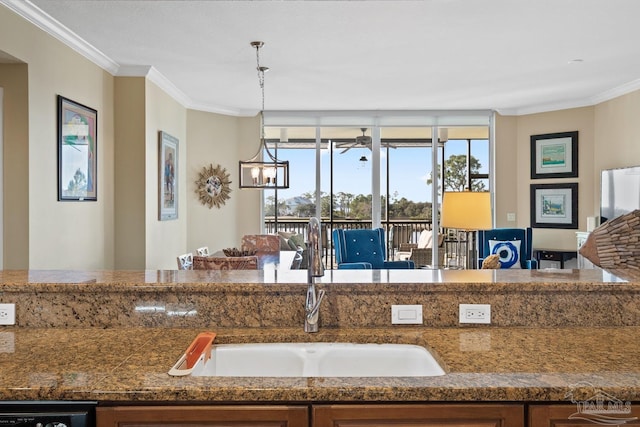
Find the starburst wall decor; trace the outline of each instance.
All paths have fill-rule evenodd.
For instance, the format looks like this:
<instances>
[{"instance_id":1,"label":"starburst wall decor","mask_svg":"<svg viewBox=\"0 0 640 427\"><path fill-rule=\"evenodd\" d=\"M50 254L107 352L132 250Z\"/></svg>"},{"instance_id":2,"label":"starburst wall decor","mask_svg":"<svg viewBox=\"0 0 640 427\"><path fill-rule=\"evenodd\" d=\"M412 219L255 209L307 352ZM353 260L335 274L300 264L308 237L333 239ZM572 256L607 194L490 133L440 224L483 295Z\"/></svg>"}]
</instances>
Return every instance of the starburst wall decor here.
<instances>
[{"instance_id":1,"label":"starburst wall decor","mask_svg":"<svg viewBox=\"0 0 640 427\"><path fill-rule=\"evenodd\" d=\"M197 188L196 193L198 194L200 201L203 205L208 205L210 209L215 205L218 209L225 204L226 200L230 199L229 195L231 191L230 184L229 175L225 169L218 165L214 168L211 164L199 173L199 177L196 181Z\"/></svg>"}]
</instances>

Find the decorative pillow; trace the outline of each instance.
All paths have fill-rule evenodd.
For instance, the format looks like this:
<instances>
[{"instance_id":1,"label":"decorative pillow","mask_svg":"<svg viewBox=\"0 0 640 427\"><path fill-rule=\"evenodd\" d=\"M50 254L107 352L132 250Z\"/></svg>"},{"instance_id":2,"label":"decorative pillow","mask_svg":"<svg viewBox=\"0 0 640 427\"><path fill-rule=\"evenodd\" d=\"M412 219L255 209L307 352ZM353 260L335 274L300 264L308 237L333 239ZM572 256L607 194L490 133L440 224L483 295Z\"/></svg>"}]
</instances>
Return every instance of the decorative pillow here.
<instances>
[{"instance_id":1,"label":"decorative pillow","mask_svg":"<svg viewBox=\"0 0 640 427\"><path fill-rule=\"evenodd\" d=\"M300 234L294 234L289 237L289 241L292 242L298 247L302 248L303 250L308 249L304 240L304 236Z\"/></svg>"},{"instance_id":2,"label":"decorative pillow","mask_svg":"<svg viewBox=\"0 0 640 427\"><path fill-rule=\"evenodd\" d=\"M286 251L291 249L289 243L289 238L294 234L296 233L292 232L288 232L280 231L276 234L278 234L280 238L280 250Z\"/></svg>"},{"instance_id":3,"label":"decorative pillow","mask_svg":"<svg viewBox=\"0 0 640 427\"><path fill-rule=\"evenodd\" d=\"M510 268L519 269L521 268L520 257L521 240L515 240L504 241L496 240L489 240L489 249L491 254L497 254L502 268Z\"/></svg>"},{"instance_id":4,"label":"decorative pillow","mask_svg":"<svg viewBox=\"0 0 640 427\"><path fill-rule=\"evenodd\" d=\"M418 241L418 248L431 248L432 246L433 233L431 230L427 230L425 229L420 233Z\"/></svg>"},{"instance_id":5,"label":"decorative pillow","mask_svg":"<svg viewBox=\"0 0 640 427\"><path fill-rule=\"evenodd\" d=\"M298 249L297 245L295 243L292 239L287 239L287 243L288 245L287 250L292 250L297 251Z\"/></svg>"}]
</instances>

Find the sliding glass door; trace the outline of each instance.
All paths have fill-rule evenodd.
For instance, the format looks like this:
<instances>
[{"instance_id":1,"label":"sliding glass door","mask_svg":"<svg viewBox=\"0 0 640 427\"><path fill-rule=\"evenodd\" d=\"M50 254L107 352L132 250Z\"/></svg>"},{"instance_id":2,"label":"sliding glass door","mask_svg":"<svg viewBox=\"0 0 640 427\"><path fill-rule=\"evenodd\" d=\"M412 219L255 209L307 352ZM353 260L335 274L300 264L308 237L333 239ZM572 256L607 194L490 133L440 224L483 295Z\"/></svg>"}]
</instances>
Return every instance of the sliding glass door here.
<instances>
[{"instance_id":1,"label":"sliding glass door","mask_svg":"<svg viewBox=\"0 0 640 427\"><path fill-rule=\"evenodd\" d=\"M417 243L420 231L433 228L434 208L439 208L443 191L488 191L490 187L490 135L487 115L483 126L472 124L483 121L475 117L470 125L456 124L465 118L458 118L455 126L408 126L398 119L399 125L393 125L393 119L378 125L365 118L360 126L355 118L348 124L338 123L333 126L301 126L299 117L292 119L293 125L267 126L265 130L269 147L279 159L290 161L290 188L285 190L265 190L263 195L265 232L285 231L305 233L308 217L320 215L323 227L325 245L331 246L330 233L335 228L359 228L384 227L388 237L388 256L393 258L401 243ZM330 267L332 262L329 256L325 261ZM434 142L433 131L439 135Z\"/></svg>"}]
</instances>

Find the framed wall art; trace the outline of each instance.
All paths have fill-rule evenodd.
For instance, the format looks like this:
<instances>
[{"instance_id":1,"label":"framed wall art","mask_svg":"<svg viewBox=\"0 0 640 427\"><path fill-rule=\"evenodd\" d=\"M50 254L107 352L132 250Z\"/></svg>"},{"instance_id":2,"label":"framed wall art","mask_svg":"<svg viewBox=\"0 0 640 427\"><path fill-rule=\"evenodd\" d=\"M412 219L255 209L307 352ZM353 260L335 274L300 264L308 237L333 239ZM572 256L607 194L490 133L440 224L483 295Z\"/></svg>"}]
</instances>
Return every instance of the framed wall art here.
<instances>
[{"instance_id":1,"label":"framed wall art","mask_svg":"<svg viewBox=\"0 0 640 427\"><path fill-rule=\"evenodd\" d=\"M530 136L531 146L531 179L578 177L578 131L567 132L536 135Z\"/></svg>"},{"instance_id":2,"label":"framed wall art","mask_svg":"<svg viewBox=\"0 0 640 427\"><path fill-rule=\"evenodd\" d=\"M178 165L178 151L179 143L178 139L165 132L159 131L159 198L159 221L178 219L178 190L179 192L178 181L179 174Z\"/></svg>"},{"instance_id":3,"label":"framed wall art","mask_svg":"<svg viewBox=\"0 0 640 427\"><path fill-rule=\"evenodd\" d=\"M59 95L57 99L58 170L58 201L97 201L97 111Z\"/></svg>"},{"instance_id":4,"label":"framed wall art","mask_svg":"<svg viewBox=\"0 0 640 427\"><path fill-rule=\"evenodd\" d=\"M553 228L578 229L578 183L568 183L566 184L531 184L530 194L531 202L531 227L542 228Z\"/></svg>"},{"instance_id":5,"label":"framed wall art","mask_svg":"<svg viewBox=\"0 0 640 427\"><path fill-rule=\"evenodd\" d=\"M220 209L230 197L229 195L231 191L230 184L230 177L225 168L219 165L214 168L211 163L208 167L204 167L199 174L199 178L196 182L196 193L198 194L200 202L204 205L208 205L210 209L214 206Z\"/></svg>"}]
</instances>

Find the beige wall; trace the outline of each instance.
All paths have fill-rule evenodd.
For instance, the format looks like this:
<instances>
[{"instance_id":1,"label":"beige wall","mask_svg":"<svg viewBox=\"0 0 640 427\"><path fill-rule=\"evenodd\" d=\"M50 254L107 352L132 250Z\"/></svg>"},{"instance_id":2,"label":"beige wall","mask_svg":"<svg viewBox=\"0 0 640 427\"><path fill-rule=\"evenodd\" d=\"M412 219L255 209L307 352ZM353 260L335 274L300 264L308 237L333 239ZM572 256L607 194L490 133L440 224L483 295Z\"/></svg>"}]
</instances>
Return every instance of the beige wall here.
<instances>
[{"instance_id":1,"label":"beige wall","mask_svg":"<svg viewBox=\"0 0 640 427\"><path fill-rule=\"evenodd\" d=\"M594 169L598 175L595 177L597 186L593 210L597 211L599 207L599 187L600 177L599 172L604 169L633 166L640 166L640 91L636 91L595 106L595 138L597 142L594 155Z\"/></svg>"},{"instance_id":2,"label":"beige wall","mask_svg":"<svg viewBox=\"0 0 640 427\"><path fill-rule=\"evenodd\" d=\"M187 246L189 251L195 252L196 248L207 246L213 251L229 247L239 247L238 232L238 217L236 213L241 211L237 178L238 158L236 147L239 133L238 118L211 113L189 110L187 123L188 127L189 150L187 154L187 184L185 190L187 194L187 211L188 225ZM203 205L196 194L196 181L199 177L200 170L210 165L216 168L219 164L229 175L231 191L230 198L220 208Z\"/></svg>"},{"instance_id":3,"label":"beige wall","mask_svg":"<svg viewBox=\"0 0 640 427\"><path fill-rule=\"evenodd\" d=\"M94 269L113 268L113 205L114 201L113 178L113 77L99 67L6 9L0 7L0 50L28 64L28 142L23 149L28 149L28 158L22 153L18 153L17 164L10 158L4 158L4 164L9 168L20 168L24 172L7 178L6 182L16 183L17 188L5 188L5 207L12 210L10 200L22 197L16 194L24 183L15 181L26 178L28 185L28 207L22 203L17 206L23 222L28 217L28 234L21 231L16 239L5 239L5 254L21 253L20 261L5 257L5 268L21 268L26 258L31 269ZM57 108L56 98L58 94L98 110L98 133L97 150L98 174L97 178L98 202L57 202L57 136L56 132ZM5 113L15 107L5 98ZM12 227L11 218L5 217L5 229ZM28 254L24 253L24 244L28 244ZM15 89L7 85L5 93Z\"/></svg>"},{"instance_id":4,"label":"beige wall","mask_svg":"<svg viewBox=\"0 0 640 427\"><path fill-rule=\"evenodd\" d=\"M236 213L239 225L238 234L240 236L247 234L256 234L261 232L263 218L261 209L262 191L250 189L244 189L238 192L240 210ZM260 121L258 116L253 118L241 118L238 120L239 132L239 138L236 142L236 149L238 153L238 159L246 160L252 158L260 148ZM239 185L237 174L240 172L236 172L236 186Z\"/></svg>"},{"instance_id":5,"label":"beige wall","mask_svg":"<svg viewBox=\"0 0 640 427\"><path fill-rule=\"evenodd\" d=\"M594 107L581 108L512 117L498 117L497 122L496 147L496 188L496 213L497 225L504 227L510 226L527 227L531 225L530 210L530 185L550 183L578 183L578 221L580 230L586 230L586 217L595 215L593 204L595 179L594 166ZM530 135L570 131L579 131L578 156L578 178L554 179L530 179L531 154ZM575 250L576 240L575 229L556 229L533 228L533 248L545 248ZM506 221L507 212L516 212L516 223Z\"/></svg>"},{"instance_id":6,"label":"beige wall","mask_svg":"<svg viewBox=\"0 0 640 427\"><path fill-rule=\"evenodd\" d=\"M586 217L599 215L600 191L600 172L604 169L640 165L640 105L640 90L594 106L513 117L497 117L496 136L496 195L497 226L514 226L506 221L506 213L515 207L518 227L525 227L530 225L530 195L529 188L532 183L579 182L579 230L586 231ZM567 131L579 130L579 178L530 180L530 135ZM534 247L573 250L576 244L575 230L535 228L534 233ZM516 176L515 185L509 176Z\"/></svg>"},{"instance_id":7,"label":"beige wall","mask_svg":"<svg viewBox=\"0 0 640 427\"><path fill-rule=\"evenodd\" d=\"M145 216L146 254L145 269L173 269L177 267L176 256L186 252L187 238L188 211L187 200L193 198L193 194L189 192L188 177L187 155L190 144L187 135L187 111L184 107L153 83L146 80L145 133L145 163L139 166L145 168ZM159 201L159 131L166 132L179 140L177 166L178 212L178 218L174 220L159 221L158 211Z\"/></svg>"},{"instance_id":8,"label":"beige wall","mask_svg":"<svg viewBox=\"0 0 640 427\"><path fill-rule=\"evenodd\" d=\"M156 85L143 77L117 77L115 85L116 92L116 142L115 157L116 161L115 256L117 269L176 269L176 255L186 252L187 230L187 164L186 109ZM159 162L159 131L163 131L178 139L177 179L178 209L178 219L161 221L158 214L160 177Z\"/></svg>"},{"instance_id":9,"label":"beige wall","mask_svg":"<svg viewBox=\"0 0 640 427\"><path fill-rule=\"evenodd\" d=\"M29 263L29 116L28 89L28 66L24 64L0 64L0 86L4 88L3 105L3 175L4 189L3 212L3 268L12 269L23 269L28 267ZM57 182L53 176L50 183Z\"/></svg>"},{"instance_id":10,"label":"beige wall","mask_svg":"<svg viewBox=\"0 0 640 427\"><path fill-rule=\"evenodd\" d=\"M252 157L258 149L259 123L258 118L244 118L232 117L211 113L189 110L188 115L188 128L189 150L187 155L188 231L187 246L189 251L195 251L197 247L207 246L213 251L229 247L239 247L241 235L258 233L261 229L261 219L260 212L261 192L254 190L239 190L238 173L238 161ZM221 165L229 175L231 191L229 200L219 208L202 205L195 192L200 170L210 165Z\"/></svg>"},{"instance_id":11,"label":"beige wall","mask_svg":"<svg viewBox=\"0 0 640 427\"><path fill-rule=\"evenodd\" d=\"M518 180L512 178L518 176L518 167L516 159L518 158L517 129L517 117L513 116L501 116L497 115L495 128L495 164L499 165L494 173L495 177L495 202L494 221L496 227L517 227L519 218L518 211L517 197L518 193ZM507 221L507 213L516 214L516 221Z\"/></svg>"},{"instance_id":12,"label":"beige wall","mask_svg":"<svg viewBox=\"0 0 640 427\"><path fill-rule=\"evenodd\" d=\"M146 79L142 77L117 77L115 81L115 174L114 182L115 190L114 218L115 248L114 253L116 269L145 269L146 251L145 207L146 203L145 170L146 142L145 125Z\"/></svg>"},{"instance_id":13,"label":"beige wall","mask_svg":"<svg viewBox=\"0 0 640 427\"><path fill-rule=\"evenodd\" d=\"M640 90L595 106L514 117L498 116L496 135L497 166L496 177L498 226L513 226L506 221L506 213L515 206L517 210L517 226L524 227L530 224L529 187L531 183L579 182L579 230L585 231L587 216L599 216L600 174L601 169L640 165L640 123L637 119L640 115ZM530 180L530 135L566 131L579 130L579 178L537 180ZM575 230L536 229L534 231L534 246L564 249L573 249L575 245ZM516 171L517 185L507 178Z\"/></svg>"}]
</instances>

